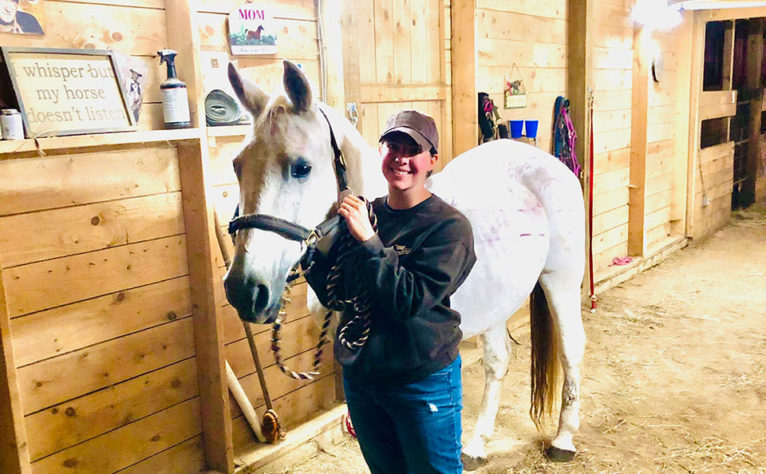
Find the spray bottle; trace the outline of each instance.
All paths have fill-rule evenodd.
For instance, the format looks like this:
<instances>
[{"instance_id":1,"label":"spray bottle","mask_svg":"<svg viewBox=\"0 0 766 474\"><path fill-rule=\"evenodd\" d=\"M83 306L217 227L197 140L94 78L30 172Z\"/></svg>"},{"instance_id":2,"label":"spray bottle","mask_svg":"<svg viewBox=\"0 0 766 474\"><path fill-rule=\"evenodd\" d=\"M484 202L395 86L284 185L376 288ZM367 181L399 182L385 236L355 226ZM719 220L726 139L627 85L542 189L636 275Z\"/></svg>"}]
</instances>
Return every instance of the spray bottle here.
<instances>
[{"instance_id":1,"label":"spray bottle","mask_svg":"<svg viewBox=\"0 0 766 474\"><path fill-rule=\"evenodd\" d=\"M163 110L165 127L173 129L180 128L186 128L191 126L186 84L178 79L174 62L177 52L169 49L163 49L157 52L160 58L160 66L164 61L167 65L167 80L161 83L160 87L162 92Z\"/></svg>"}]
</instances>

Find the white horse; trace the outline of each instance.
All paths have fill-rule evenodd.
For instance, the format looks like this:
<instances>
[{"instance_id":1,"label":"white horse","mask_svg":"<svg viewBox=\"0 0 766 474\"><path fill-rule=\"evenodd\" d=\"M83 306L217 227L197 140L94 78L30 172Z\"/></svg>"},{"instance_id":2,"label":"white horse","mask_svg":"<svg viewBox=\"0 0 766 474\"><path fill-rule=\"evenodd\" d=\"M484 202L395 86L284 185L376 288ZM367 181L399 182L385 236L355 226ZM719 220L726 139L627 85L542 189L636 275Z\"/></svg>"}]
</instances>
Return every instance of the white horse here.
<instances>
[{"instance_id":1,"label":"white horse","mask_svg":"<svg viewBox=\"0 0 766 474\"><path fill-rule=\"evenodd\" d=\"M442 171L430 177L429 189L465 214L473 226L477 261L471 273L452 299L452 306L461 313L464 338L480 335L484 348L485 390L475 432L462 451L467 470L486 461L486 444L493 432L502 386L512 352L505 322L531 294L532 351L532 389L530 414L539 429L541 419L552 412L557 358L564 372L558 432L546 451L551 460L570 461L576 452L572 439L579 427L579 366L584 354L585 336L580 313L580 288L584 266L584 209L581 188L575 176L554 157L534 147L511 140L498 140L477 147L452 160ZM254 130L233 162L240 186L239 208L242 214L268 214L312 230L334 212L338 197L330 129L346 159L350 189L370 200L388 192L377 150L371 147L345 118L331 108L314 100L307 79L294 64L284 61L284 93L271 97L243 78L231 64L228 76L242 104L254 116ZM234 259L224 281L227 297L243 320L262 323L275 320L288 273L300 258L306 245L265 229L242 229L237 233ZM309 308L318 313L321 309L310 291Z\"/></svg>"}]
</instances>

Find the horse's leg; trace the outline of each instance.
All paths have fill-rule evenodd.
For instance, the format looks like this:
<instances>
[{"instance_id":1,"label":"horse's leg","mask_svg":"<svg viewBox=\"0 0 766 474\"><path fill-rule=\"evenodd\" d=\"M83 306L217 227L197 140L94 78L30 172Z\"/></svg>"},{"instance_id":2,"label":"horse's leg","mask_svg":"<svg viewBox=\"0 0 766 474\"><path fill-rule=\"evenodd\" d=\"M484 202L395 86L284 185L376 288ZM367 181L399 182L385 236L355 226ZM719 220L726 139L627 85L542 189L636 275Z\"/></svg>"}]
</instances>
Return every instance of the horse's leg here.
<instances>
[{"instance_id":1,"label":"horse's leg","mask_svg":"<svg viewBox=\"0 0 766 474\"><path fill-rule=\"evenodd\" d=\"M501 396L503 380L507 372L512 350L505 322L489 329L480 336L483 344L483 365L485 372L485 388L479 414L472 438L463 450L463 462L466 470L473 470L486 462L486 444L493 433Z\"/></svg>"},{"instance_id":2,"label":"horse's leg","mask_svg":"<svg viewBox=\"0 0 766 474\"><path fill-rule=\"evenodd\" d=\"M572 438L579 428L579 398L580 378L579 367L583 358L586 339L580 311L580 282L561 271L549 273L543 273L540 278L540 282L546 295L554 324L554 331L559 349L559 359L563 369L564 377L561 395L561 409L557 434L546 453L552 461L568 461L572 459L576 451Z\"/></svg>"}]
</instances>

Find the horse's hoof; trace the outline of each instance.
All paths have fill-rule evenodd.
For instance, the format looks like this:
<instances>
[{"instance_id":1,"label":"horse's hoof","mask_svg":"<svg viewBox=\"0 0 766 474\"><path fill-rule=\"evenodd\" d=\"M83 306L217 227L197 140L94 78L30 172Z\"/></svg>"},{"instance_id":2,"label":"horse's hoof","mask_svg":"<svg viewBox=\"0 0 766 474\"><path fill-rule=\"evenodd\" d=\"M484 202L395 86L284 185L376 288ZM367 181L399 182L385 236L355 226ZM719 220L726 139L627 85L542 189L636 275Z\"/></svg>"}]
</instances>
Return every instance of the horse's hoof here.
<instances>
[{"instance_id":1,"label":"horse's hoof","mask_svg":"<svg viewBox=\"0 0 766 474\"><path fill-rule=\"evenodd\" d=\"M461 459L463 464L464 470L468 471L472 471L477 469L487 463L487 459L484 457L476 457L468 455L461 453Z\"/></svg>"},{"instance_id":2,"label":"horse's hoof","mask_svg":"<svg viewBox=\"0 0 766 474\"><path fill-rule=\"evenodd\" d=\"M546 457L550 460L556 462L568 462L572 460L575 455L575 451L565 450L554 447L556 446L551 446L546 449Z\"/></svg>"}]
</instances>

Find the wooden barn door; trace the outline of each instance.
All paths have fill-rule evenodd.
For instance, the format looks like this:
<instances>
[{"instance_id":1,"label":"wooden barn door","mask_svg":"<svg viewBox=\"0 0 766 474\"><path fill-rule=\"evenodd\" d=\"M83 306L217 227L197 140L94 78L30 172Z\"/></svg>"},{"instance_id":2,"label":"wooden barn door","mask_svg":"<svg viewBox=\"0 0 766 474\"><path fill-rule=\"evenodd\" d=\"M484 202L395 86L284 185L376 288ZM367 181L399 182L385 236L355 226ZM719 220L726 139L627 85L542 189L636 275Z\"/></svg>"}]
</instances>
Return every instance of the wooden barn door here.
<instances>
[{"instance_id":1,"label":"wooden barn door","mask_svg":"<svg viewBox=\"0 0 766 474\"><path fill-rule=\"evenodd\" d=\"M445 17L444 0L357 0L346 3L342 19L345 93L347 107L355 107L358 118L357 127L370 145L377 146L378 139L388 117L398 110L412 108L432 116L436 121L440 136L440 159L437 163L437 172L452 158L452 146L448 81L446 75L445 46Z\"/></svg>"}]
</instances>

